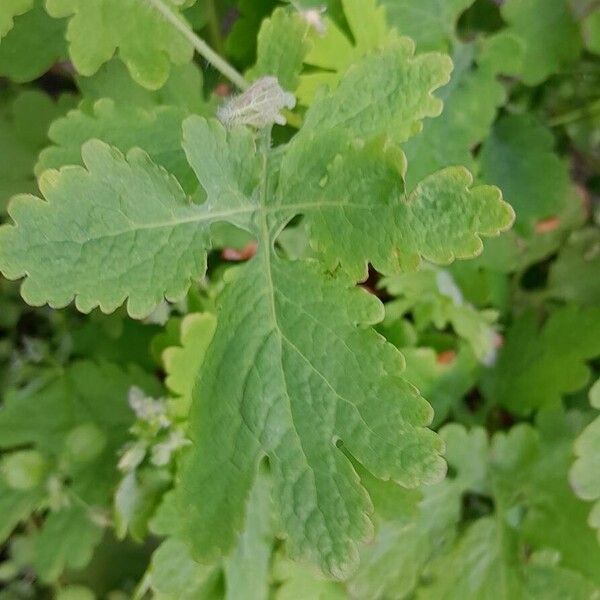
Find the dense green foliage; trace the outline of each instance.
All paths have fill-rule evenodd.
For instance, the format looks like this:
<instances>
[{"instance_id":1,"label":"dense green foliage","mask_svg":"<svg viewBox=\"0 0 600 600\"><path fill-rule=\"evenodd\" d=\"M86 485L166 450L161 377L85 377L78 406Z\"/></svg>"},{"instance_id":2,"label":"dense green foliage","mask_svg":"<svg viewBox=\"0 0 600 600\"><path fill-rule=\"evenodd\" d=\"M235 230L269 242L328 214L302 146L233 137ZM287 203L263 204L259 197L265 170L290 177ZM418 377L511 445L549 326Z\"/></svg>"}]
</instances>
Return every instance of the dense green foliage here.
<instances>
[{"instance_id":1,"label":"dense green foliage","mask_svg":"<svg viewBox=\"0 0 600 600\"><path fill-rule=\"evenodd\" d=\"M0 0L0 318L0 599L313 600L362 599L591 600L600 596L600 415L600 232L600 3L587 0Z\"/></svg>"}]
</instances>

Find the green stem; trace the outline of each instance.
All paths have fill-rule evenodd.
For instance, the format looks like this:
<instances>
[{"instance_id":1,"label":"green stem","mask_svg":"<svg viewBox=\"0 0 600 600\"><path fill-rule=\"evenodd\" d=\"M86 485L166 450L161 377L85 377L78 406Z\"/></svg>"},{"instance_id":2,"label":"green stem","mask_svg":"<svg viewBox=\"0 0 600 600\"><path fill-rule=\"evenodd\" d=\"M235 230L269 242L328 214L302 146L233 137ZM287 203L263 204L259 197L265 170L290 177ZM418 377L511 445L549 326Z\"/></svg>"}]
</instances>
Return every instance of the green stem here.
<instances>
[{"instance_id":1,"label":"green stem","mask_svg":"<svg viewBox=\"0 0 600 600\"><path fill-rule=\"evenodd\" d=\"M210 33L210 37L213 46L220 55L224 55L225 51L221 29L215 4L215 0L208 0L207 3L208 27Z\"/></svg>"},{"instance_id":2,"label":"green stem","mask_svg":"<svg viewBox=\"0 0 600 600\"><path fill-rule=\"evenodd\" d=\"M209 63L240 89L245 90L249 87L248 83L240 73L208 45L205 41L195 34L193 30L186 25L187 24L161 0L147 0L159 13L187 39L202 57L206 59Z\"/></svg>"}]
</instances>

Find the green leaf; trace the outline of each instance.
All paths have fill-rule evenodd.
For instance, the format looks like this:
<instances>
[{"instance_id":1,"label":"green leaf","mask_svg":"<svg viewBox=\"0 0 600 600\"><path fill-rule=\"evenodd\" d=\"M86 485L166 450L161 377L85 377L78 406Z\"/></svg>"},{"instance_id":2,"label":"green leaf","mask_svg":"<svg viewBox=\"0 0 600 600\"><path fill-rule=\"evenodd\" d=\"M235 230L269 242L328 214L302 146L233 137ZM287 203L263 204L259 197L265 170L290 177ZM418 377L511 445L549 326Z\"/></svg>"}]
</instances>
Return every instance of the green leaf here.
<instances>
[{"instance_id":1,"label":"green leaf","mask_svg":"<svg viewBox=\"0 0 600 600\"><path fill-rule=\"evenodd\" d=\"M472 4L475 0L422 0L418 2L411 0L383 0L382 4L386 9L390 25L396 27L401 34L406 35L414 39L420 51L437 50L448 50L454 41L457 41L456 25L461 14Z\"/></svg>"},{"instance_id":2,"label":"green leaf","mask_svg":"<svg viewBox=\"0 0 600 600\"><path fill-rule=\"evenodd\" d=\"M162 470L156 469L139 469L127 473L119 484L114 496L114 510L115 534L118 539L124 539L128 532L135 541L143 542L148 532L148 522L154 513L164 492L168 489L171 482L169 474Z\"/></svg>"},{"instance_id":3,"label":"green leaf","mask_svg":"<svg viewBox=\"0 0 600 600\"><path fill-rule=\"evenodd\" d=\"M161 544L152 556L150 568L150 584L157 598L164 600L210 600L218 598L215 590L218 579L218 568L199 564L193 560L186 543L176 538L169 538Z\"/></svg>"},{"instance_id":4,"label":"green leaf","mask_svg":"<svg viewBox=\"0 0 600 600\"><path fill-rule=\"evenodd\" d=\"M5 0L0 8L0 40L11 30L14 25L14 17L21 15L32 9L34 0Z\"/></svg>"},{"instance_id":5,"label":"green leaf","mask_svg":"<svg viewBox=\"0 0 600 600\"><path fill-rule=\"evenodd\" d=\"M44 492L42 489L16 490L13 487L8 485L4 477L0 475L0 543L3 543L10 535L15 527L22 521L26 520L33 511L36 510L43 500Z\"/></svg>"},{"instance_id":6,"label":"green leaf","mask_svg":"<svg viewBox=\"0 0 600 600\"><path fill-rule=\"evenodd\" d=\"M560 251L556 261L551 264L549 274L547 292L550 297L559 299L565 302L570 302L591 307L600 305L600 279L596 276L600 270L600 231L594 227L589 227L574 232Z\"/></svg>"},{"instance_id":7,"label":"green leaf","mask_svg":"<svg viewBox=\"0 0 600 600\"><path fill-rule=\"evenodd\" d=\"M433 423L434 427L445 421L475 383L478 363L472 352L465 348L460 349L455 359L449 365L439 364L437 352L430 348L421 347L417 348L400 348L406 362L406 367L403 377L420 390L423 396L428 399L434 409L435 414Z\"/></svg>"},{"instance_id":8,"label":"green leaf","mask_svg":"<svg viewBox=\"0 0 600 600\"><path fill-rule=\"evenodd\" d=\"M164 296L173 300L185 294L191 280L203 275L212 222L227 221L253 234L258 239L258 255L232 275L220 302L217 328L194 391L190 435L196 443L178 487L185 533L204 560L231 548L244 521L247 500L263 456L270 460L276 509L293 554L307 557L338 578L346 575L356 566L359 542L371 535L370 498L338 443L375 476L410 487L437 480L444 471L439 438L426 427L432 419L431 408L401 376L403 361L399 352L368 327L384 316L380 301L353 286L370 262L393 272L404 262L414 267L421 255L438 262L475 254L481 247L480 235L496 234L510 224L513 214L494 187L469 188L472 177L463 169L448 169L427 179L406 199L402 191L402 152L395 146L419 131L422 118L440 113L440 103L430 93L448 80L449 60L437 54L416 56L409 40L398 40L352 67L333 93L321 95L306 114L305 125L289 145L272 149L268 130L256 135L247 128L224 129L218 122L190 116L184 123L184 150L207 196L205 204L192 204L175 181L137 148L127 158L99 141L88 142L82 149L85 168L71 167L44 173L39 184L48 202L25 196L14 202L10 211L16 223L0 230L0 265L8 277L28 276L21 292L30 303L63 306L74 297L80 310L113 310L128 297L128 311L135 316L148 315ZM272 250L280 230L298 213L311 221L320 252L329 264L341 263L351 276L330 276L319 263L283 261ZM323 244L328 224L340 232L337 251ZM385 235L371 238L374 226L386 225Z\"/></svg>"},{"instance_id":9,"label":"green leaf","mask_svg":"<svg viewBox=\"0 0 600 600\"><path fill-rule=\"evenodd\" d=\"M256 58L257 34L264 19L270 14L273 9L275 4L275 0L238 0L237 6L240 13L239 17L236 19L226 40L226 49L228 56L238 63L244 65L252 64Z\"/></svg>"},{"instance_id":10,"label":"green leaf","mask_svg":"<svg viewBox=\"0 0 600 600\"><path fill-rule=\"evenodd\" d=\"M14 19L14 26L0 41L0 75L20 83L32 81L42 75L56 62L66 56L65 29L65 21L50 18L44 9L43 0L34 0L34 8Z\"/></svg>"},{"instance_id":11,"label":"green leaf","mask_svg":"<svg viewBox=\"0 0 600 600\"><path fill-rule=\"evenodd\" d=\"M516 38L498 35L487 39L481 51L477 53L473 45L456 45L453 57L454 67L451 80L437 95L444 103L444 109L440 117L425 121L422 133L408 141L403 148L407 156L408 166L406 185L410 191L425 177L443 168L459 165L464 166L477 173L478 165L473 155L474 149L488 136L499 107L506 101L506 90L496 77L510 67L498 53L506 49L497 47L507 46L512 57L519 56L521 48Z\"/></svg>"},{"instance_id":12,"label":"green leaf","mask_svg":"<svg viewBox=\"0 0 600 600\"><path fill-rule=\"evenodd\" d=\"M34 165L38 154L48 142L47 131L51 122L63 114L72 105L73 97L64 95L56 102L40 91L26 90L13 97L0 98L0 154L11 159L0 162L0 212L3 213L10 197L16 193L37 192L37 187L34 175Z\"/></svg>"},{"instance_id":13,"label":"green leaf","mask_svg":"<svg viewBox=\"0 0 600 600\"><path fill-rule=\"evenodd\" d=\"M448 271L430 268L426 268L414 273L403 273L384 279L382 285L389 293L396 297L394 315L398 319L411 310L417 331L423 331L432 324L439 330L444 330L448 324L452 326L456 334L469 342L477 359L485 364L491 362L495 353L495 332L492 326L496 315L478 311L464 299L461 291Z\"/></svg>"},{"instance_id":14,"label":"green leaf","mask_svg":"<svg viewBox=\"0 0 600 600\"><path fill-rule=\"evenodd\" d=\"M520 565L516 558L516 550L500 523L492 517L486 517L471 525L455 549L448 555L433 563L431 569L434 580L432 584L421 587L419 597L432 600L442 598L450 600L468 598L476 598L493 600L534 599L562 600L566 597L583 600L592 597L596 590L595 586L581 575L569 570L543 564L536 564L535 556L530 564Z\"/></svg>"},{"instance_id":15,"label":"green leaf","mask_svg":"<svg viewBox=\"0 0 600 600\"><path fill-rule=\"evenodd\" d=\"M263 600L269 597L270 589L271 561L274 542L274 533L269 481L267 473L260 473L249 497L247 515L247 525L240 535L234 550L230 556L225 560L224 569L226 593L225 600L236 600L242 597L248 600Z\"/></svg>"},{"instance_id":16,"label":"green leaf","mask_svg":"<svg viewBox=\"0 0 600 600\"><path fill-rule=\"evenodd\" d=\"M308 112L302 130L292 141L282 161L279 205L298 203L305 215L313 246L331 267L339 263L357 279L364 275L367 259L381 272L396 272L399 266L415 268L421 256L431 261L444 263L478 254L483 246L479 235L496 235L511 225L513 216L510 207L502 202L498 189L484 186L471 189L472 177L464 168L452 168L441 171L422 181L409 196L404 195L402 178L405 166L403 154L391 143L363 142L389 133L399 143L419 132L422 118L439 114L441 102L432 96L432 91L447 81L450 64L446 58L436 54L426 54L413 57L414 47L410 41L401 40L384 51L367 57L351 70L333 93L316 101ZM395 87L379 86L377 81L397 80ZM381 227L386 228L386 244L381 244ZM395 91L406 90L401 99L395 96ZM341 227L347 232L340 237Z\"/></svg>"},{"instance_id":17,"label":"green leaf","mask_svg":"<svg viewBox=\"0 0 600 600\"><path fill-rule=\"evenodd\" d=\"M247 527L240 533L232 552L221 564L203 565L195 562L190 554L190 547L181 539L185 524L176 508L172 492L166 495L152 523L152 528L155 533L171 535L153 554L148 576L152 590L161 598L177 600L184 597L196 600L200 598L218 598L232 600L242 597L252 600L266 600L269 592L271 557L274 540L271 510L269 478L266 473L260 473L249 497ZM224 581L224 595L221 589Z\"/></svg>"},{"instance_id":18,"label":"green leaf","mask_svg":"<svg viewBox=\"0 0 600 600\"><path fill-rule=\"evenodd\" d=\"M99 305L104 312L112 312L128 297L128 311L133 316L147 316L165 295L170 301L184 297L191 279L200 277L205 271L205 249L208 243L208 223L216 219L206 213L203 207L191 203L175 179L153 164L145 153L137 149L131 150L126 160L120 152L98 141L90 141L83 146L82 155L87 170L80 167L66 167L61 172L45 171L38 184L48 202L29 196L16 197L8 211L18 225L2 230L0 245L4 272L10 278L19 277L27 272L29 276L22 288L22 295L32 306L47 303L56 307L66 306L75 297L78 309L87 313ZM115 212L115 201L121 208Z\"/></svg>"},{"instance_id":19,"label":"green leaf","mask_svg":"<svg viewBox=\"0 0 600 600\"><path fill-rule=\"evenodd\" d=\"M542 124L529 115L516 115L503 118L497 122L491 135L485 141L480 152L481 176L483 180L499 186L516 213L515 229L518 233L527 234L531 232L535 223L541 220L558 215L570 200L571 186L567 165L554 151L554 139L552 133Z\"/></svg>"},{"instance_id":20,"label":"green leaf","mask_svg":"<svg viewBox=\"0 0 600 600\"><path fill-rule=\"evenodd\" d=\"M133 106L141 108L151 109L157 106L174 106L184 108L188 113L208 114L209 110L203 96L203 75L201 69L193 63L172 67L166 82L159 90L149 90L135 82L131 77L125 65L117 59L113 58L102 66L95 74L89 77L76 76L77 84L85 98L90 100L111 99L120 107Z\"/></svg>"},{"instance_id":21,"label":"green leaf","mask_svg":"<svg viewBox=\"0 0 600 600\"><path fill-rule=\"evenodd\" d=\"M501 5L502 16L508 24L507 31L517 36L522 40L524 47L523 66L521 76L526 85L537 85L553 74L569 68L579 56L582 44L579 30L571 14L567 0L508 0Z\"/></svg>"},{"instance_id":22,"label":"green leaf","mask_svg":"<svg viewBox=\"0 0 600 600\"><path fill-rule=\"evenodd\" d=\"M528 425L519 425L507 432L495 435L490 443L484 428L474 428L469 431L457 423L446 426L439 432L446 444L450 473L445 481L424 489L419 516L408 524L393 520L383 523L375 543L363 549L361 569L348 585L354 597L399 598L411 593L420 598L488 598L493 599L590 598L598 588L597 562L600 550L585 523L585 506L571 494L566 478L573 432L564 432L568 417L560 412L554 427L561 431L552 431L540 423L541 433Z\"/></svg>"},{"instance_id":23,"label":"green leaf","mask_svg":"<svg viewBox=\"0 0 600 600\"><path fill-rule=\"evenodd\" d=\"M388 28L383 8L379 6L375 0L342 0L343 11L351 33L351 39L330 17L324 16L325 34L321 35L317 32L312 31L310 52L306 56L305 61L312 71L302 75L296 93L301 104L311 105L318 89L324 86L334 89L349 67L371 52L383 46L387 41L397 38Z\"/></svg>"},{"instance_id":24,"label":"green leaf","mask_svg":"<svg viewBox=\"0 0 600 600\"><path fill-rule=\"evenodd\" d=\"M187 415L192 401L192 393L196 378L202 364L216 327L216 318L209 313L193 313L188 315L181 321L181 345L167 348L162 352L162 357L167 376L164 384L182 401L178 405L177 414Z\"/></svg>"},{"instance_id":25,"label":"green leaf","mask_svg":"<svg viewBox=\"0 0 600 600\"><path fill-rule=\"evenodd\" d=\"M587 383L590 373L586 363L600 354L600 310L595 307L586 309L571 306L560 309L553 313L540 330L534 314L526 313L515 321L508 331L496 365L485 380L485 392L490 400L519 415L525 416L540 408L560 406L562 395L578 391Z\"/></svg>"},{"instance_id":26,"label":"green leaf","mask_svg":"<svg viewBox=\"0 0 600 600\"><path fill-rule=\"evenodd\" d=\"M577 458L571 468L569 475L570 482L577 496L585 500L595 502L589 516L588 522L591 527L597 530L598 539L600 543L600 467L598 463L600 454L600 417L596 417L586 428L577 439L574 446L574 451ZM590 390L590 401L593 408L600 409L600 384L597 380Z\"/></svg>"},{"instance_id":27,"label":"green leaf","mask_svg":"<svg viewBox=\"0 0 600 600\"><path fill-rule=\"evenodd\" d=\"M51 16L58 18L70 17L66 35L69 45L69 54L76 69L81 75L91 76L118 51L118 55L128 68L133 79L141 85L150 89L159 89L167 81L172 63L179 65L190 62L193 56L193 48L180 32L148 3L137 0L97 0L93 2L86 0L46 0L46 7ZM173 11L181 3L174 1Z\"/></svg>"},{"instance_id":28,"label":"green leaf","mask_svg":"<svg viewBox=\"0 0 600 600\"><path fill-rule=\"evenodd\" d=\"M291 12L282 8L277 8L269 18L263 21L258 35L257 60L255 64L246 74L247 78L251 81L267 75L272 75L277 77L279 83L284 90L293 91L297 88L303 61L310 47L309 37L310 25L295 12Z\"/></svg>"},{"instance_id":29,"label":"green leaf","mask_svg":"<svg viewBox=\"0 0 600 600\"><path fill-rule=\"evenodd\" d=\"M55 582L66 568L80 569L87 565L92 558L93 550L100 541L103 535L103 529L91 519L88 509L84 506L75 504L50 514L46 519L41 530L33 537L33 565L40 578L45 582Z\"/></svg>"},{"instance_id":30,"label":"green leaf","mask_svg":"<svg viewBox=\"0 0 600 600\"><path fill-rule=\"evenodd\" d=\"M54 145L46 149L41 153L35 168L37 176L47 169L57 169L67 165L81 164L81 148L87 141L97 138L117 148L125 153L134 147L143 149L155 163L172 173L187 192L192 193L197 186L197 181L187 162L181 146L182 140L181 123L188 114L183 108L169 107L162 107L146 110L135 107L117 106L111 99L102 99L91 105L84 103L76 110L72 110L64 117L55 121L50 128L48 136Z\"/></svg>"},{"instance_id":31,"label":"green leaf","mask_svg":"<svg viewBox=\"0 0 600 600\"><path fill-rule=\"evenodd\" d=\"M183 476L181 507L197 552L205 556L232 545L235 529L242 524L244 504L262 456L268 455L273 472L276 502L294 554L309 556L337 578L346 574L356 565L356 542L370 534L368 495L358 483L351 465L334 443L337 439L376 476L413 487L417 482L436 480L443 472L443 463L435 454L441 449L434 435L423 428L433 416L426 402L398 376L402 367L401 355L370 330L357 328L353 323L370 324L382 318L378 300L359 290L348 290L342 281L326 280L312 263L285 263L264 255L246 267L223 294L216 333L195 391L195 401L190 430L195 446ZM236 370L226 370L228 364L236 364ZM269 260L267 272L260 262ZM201 493L206 501L196 502Z\"/></svg>"},{"instance_id":32,"label":"green leaf","mask_svg":"<svg viewBox=\"0 0 600 600\"><path fill-rule=\"evenodd\" d=\"M456 529L461 517L463 495L470 489L484 492L486 469L489 453L487 436L484 430L476 428L470 431L456 424L450 424L439 432L446 445L446 457L452 473L443 482L424 488L417 516L408 521L394 519L384 520L373 543L361 549L361 566L356 574L349 582L348 586L352 596L362 598L402 598L414 591L427 567L434 557L451 549L457 534Z\"/></svg>"}]
</instances>

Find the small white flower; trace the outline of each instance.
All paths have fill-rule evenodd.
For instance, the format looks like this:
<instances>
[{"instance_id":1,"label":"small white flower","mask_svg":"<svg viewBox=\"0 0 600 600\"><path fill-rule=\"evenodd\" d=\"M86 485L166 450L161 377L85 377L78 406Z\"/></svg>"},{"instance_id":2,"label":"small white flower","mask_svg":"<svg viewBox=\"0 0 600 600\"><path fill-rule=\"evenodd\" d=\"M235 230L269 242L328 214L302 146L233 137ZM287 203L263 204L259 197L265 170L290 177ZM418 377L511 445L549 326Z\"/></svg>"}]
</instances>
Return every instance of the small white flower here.
<instances>
[{"instance_id":1,"label":"small white flower","mask_svg":"<svg viewBox=\"0 0 600 600\"><path fill-rule=\"evenodd\" d=\"M151 459L151 463L156 466L163 466L169 463L173 454L181 448L192 443L186 438L181 430L177 430L172 432L171 432L167 440L156 445L152 448Z\"/></svg>"},{"instance_id":2,"label":"small white flower","mask_svg":"<svg viewBox=\"0 0 600 600\"><path fill-rule=\"evenodd\" d=\"M154 399L146 396L143 390L133 385L129 390L128 401L130 406L139 420L151 423L155 423L162 428L167 428L171 422L167 415L167 409L165 401L161 399Z\"/></svg>"},{"instance_id":3,"label":"small white flower","mask_svg":"<svg viewBox=\"0 0 600 600\"><path fill-rule=\"evenodd\" d=\"M327 26L325 20L323 19L323 15L326 11L326 7L321 7L309 9L299 11L301 16L322 38L326 34L327 30Z\"/></svg>"},{"instance_id":4,"label":"small white flower","mask_svg":"<svg viewBox=\"0 0 600 600\"><path fill-rule=\"evenodd\" d=\"M232 98L217 111L218 118L225 126L230 127L241 125L248 125L259 129L275 123L281 125L286 125L286 118L280 113L284 109L294 109L296 102L294 95L282 89L276 77L265 76L255 82L243 93Z\"/></svg>"}]
</instances>

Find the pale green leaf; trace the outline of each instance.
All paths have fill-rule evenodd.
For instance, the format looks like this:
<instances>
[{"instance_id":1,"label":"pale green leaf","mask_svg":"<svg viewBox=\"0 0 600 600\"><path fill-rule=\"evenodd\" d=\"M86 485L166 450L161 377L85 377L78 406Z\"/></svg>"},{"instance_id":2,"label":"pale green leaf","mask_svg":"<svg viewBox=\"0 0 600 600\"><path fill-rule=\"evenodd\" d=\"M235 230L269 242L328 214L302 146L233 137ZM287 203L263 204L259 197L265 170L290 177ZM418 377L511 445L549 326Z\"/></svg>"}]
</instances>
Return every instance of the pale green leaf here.
<instances>
[{"instance_id":1,"label":"pale green leaf","mask_svg":"<svg viewBox=\"0 0 600 600\"><path fill-rule=\"evenodd\" d=\"M169 538L161 544L152 556L149 573L151 587L157 598L163 600L210 600L219 598L215 591L218 580L219 571L217 567L201 565L194 561L190 555L187 545L181 540L174 538Z\"/></svg>"},{"instance_id":2,"label":"pale green leaf","mask_svg":"<svg viewBox=\"0 0 600 600\"><path fill-rule=\"evenodd\" d=\"M211 313L193 313L188 315L181 321L181 345L166 348L161 355L167 375L165 383L170 390L182 400L177 405L177 414L187 415L192 399L192 391L216 326L216 319Z\"/></svg>"},{"instance_id":3,"label":"pale green leaf","mask_svg":"<svg viewBox=\"0 0 600 600\"><path fill-rule=\"evenodd\" d=\"M128 68L133 79L148 89L159 89L167 81L172 63L183 64L190 62L193 56L193 48L186 38L153 7L148 3L137 0L46 0L47 11L55 18L70 17L66 35L69 45L69 53L74 66L81 75L91 76L118 51L118 55Z\"/></svg>"},{"instance_id":4,"label":"pale green leaf","mask_svg":"<svg viewBox=\"0 0 600 600\"><path fill-rule=\"evenodd\" d=\"M388 28L383 8L374 0L341 0L345 17L349 26L352 39L338 26L334 20L326 16L323 19L325 31L322 36L318 31L311 31L311 49L304 59L313 72L307 72L301 75L299 85L296 93L300 102L305 105L312 105L316 92L324 85L333 90L349 67L369 53L383 46L385 42L397 38Z\"/></svg>"},{"instance_id":5,"label":"pale green leaf","mask_svg":"<svg viewBox=\"0 0 600 600\"><path fill-rule=\"evenodd\" d=\"M500 54L508 51L512 58L518 57L521 49L516 39L509 36L494 36L486 40L479 55L474 45L456 45L453 56L454 68L450 82L438 92L438 96L444 103L444 110L438 118L427 120L421 133L408 141L403 147L408 161L407 186L410 191L425 177L445 167L463 165L476 173L478 167L473 155L474 149L488 136L499 107L506 101L506 91L497 76L511 67Z\"/></svg>"},{"instance_id":6,"label":"pale green leaf","mask_svg":"<svg viewBox=\"0 0 600 600\"><path fill-rule=\"evenodd\" d=\"M432 417L431 407L401 375L403 361L400 353L369 327L383 317L379 300L354 286L369 261L394 272L401 263L416 264L420 256L445 263L455 256L471 256L481 249L480 235L494 235L509 225L513 214L494 187L470 188L471 176L463 169L447 169L423 181L407 199L402 191L403 157L396 145L418 132L423 118L439 114L441 105L431 92L448 80L450 60L437 54L415 56L412 42L401 38L352 67L333 93L321 95L307 113L304 127L290 144L272 149L268 131L256 134L244 128L225 129L217 122L191 116L184 124L184 150L207 196L205 204L192 204L174 179L136 148L125 157L97 140L83 145L84 168L72 167L46 172L39 183L47 201L24 196L12 204L14 222L0 231L0 266L10 278L27 275L22 294L30 303L64 306L75 296L77 308L113 310L127 298L130 315L146 315L162 300L183 296L191 280L203 275L212 222L227 221L256 235L259 249L253 260L231 274L219 303L218 324L193 393L190 435L195 444L177 487L184 535L193 543L197 555L205 559L227 552L234 545L246 517L247 501L261 462L267 456L272 475L275 512L292 554L308 558L336 577L347 576L358 563L358 543L371 535L371 501L345 451L375 477L411 487L438 480L444 470L439 437L426 428ZM322 244L319 252L329 264L341 263L353 277L333 276L320 263L283 261L272 248L280 231L296 214L304 214L325 240L327 219L338 233L338 251ZM383 235L370 240L374 225L387 227Z\"/></svg>"}]
</instances>

